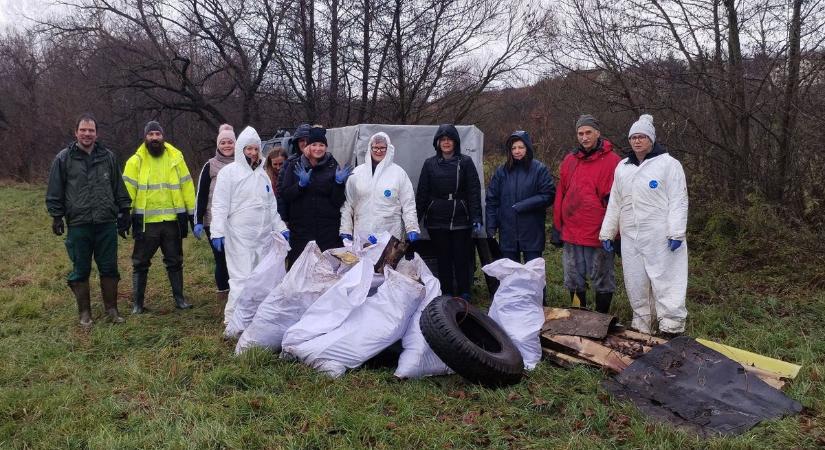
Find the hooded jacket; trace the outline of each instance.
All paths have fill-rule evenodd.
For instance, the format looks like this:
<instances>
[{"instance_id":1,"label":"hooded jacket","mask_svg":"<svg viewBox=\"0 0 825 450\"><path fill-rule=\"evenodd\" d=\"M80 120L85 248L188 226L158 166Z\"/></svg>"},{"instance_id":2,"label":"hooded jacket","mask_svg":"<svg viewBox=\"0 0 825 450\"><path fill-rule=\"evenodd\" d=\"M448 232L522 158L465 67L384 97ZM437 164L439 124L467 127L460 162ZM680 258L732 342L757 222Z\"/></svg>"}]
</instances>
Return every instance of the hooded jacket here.
<instances>
[{"instance_id":1,"label":"hooded jacket","mask_svg":"<svg viewBox=\"0 0 825 450\"><path fill-rule=\"evenodd\" d=\"M614 171L621 158L613 152L613 146L610 141L600 138L592 152L588 156L580 146L565 156L560 166L559 184L556 192L553 212L554 226L561 234L561 239L565 242L581 246L600 247L601 245L598 235L606 210L613 179Z\"/></svg>"},{"instance_id":2,"label":"hooded jacket","mask_svg":"<svg viewBox=\"0 0 825 450\"><path fill-rule=\"evenodd\" d=\"M303 156L291 162L281 176L282 185L279 189L279 193L289 212L290 243L294 251L300 252L308 241L314 240L322 250L341 246L339 234L341 218L341 208L345 200L345 186L335 182L335 172L339 164L328 151L315 167L311 166L308 159ZM300 164L303 168L312 169L310 183L305 187L301 187L294 172L295 166Z\"/></svg>"},{"instance_id":3,"label":"hooded jacket","mask_svg":"<svg viewBox=\"0 0 825 450\"><path fill-rule=\"evenodd\" d=\"M451 230L470 228L473 223L482 223L481 194L481 186L478 172L471 158L461 153L460 137L454 125L446 124L439 127L433 139L433 145L436 155L425 160L420 174L416 199L417 212L420 223L427 228ZM449 159L444 159L437 141L445 135L455 142L454 156Z\"/></svg>"},{"instance_id":4,"label":"hooded jacket","mask_svg":"<svg viewBox=\"0 0 825 450\"><path fill-rule=\"evenodd\" d=\"M54 217L65 216L68 226L116 222L119 211L130 208L131 200L123 183L117 161L113 153L96 142L88 157L83 150L78 148L76 142L58 153L51 166L46 197L46 204L49 214Z\"/></svg>"},{"instance_id":5,"label":"hooded jacket","mask_svg":"<svg viewBox=\"0 0 825 450\"><path fill-rule=\"evenodd\" d=\"M389 232L397 238L403 240L405 234L413 231L420 232L416 216L415 195L410 179L404 170L394 162L395 150L388 135L382 132L374 134L369 140L367 152L368 160L354 169L346 184L346 200L342 208L340 233L366 236L384 231ZM383 137L387 144L387 150L384 158L373 170L371 158L371 146L377 136Z\"/></svg>"},{"instance_id":6,"label":"hooded jacket","mask_svg":"<svg viewBox=\"0 0 825 450\"><path fill-rule=\"evenodd\" d=\"M508 151L515 140L522 140L525 144L530 160L516 163L510 170L504 164L497 168L487 189L486 206L487 230L500 230L500 246L502 251L509 252L521 251L525 252L542 251L545 246L545 228L546 210L552 203L555 193L555 187L553 179L545 165L533 158L533 146L528 134L519 130L509 137L506 144Z\"/></svg>"}]
</instances>

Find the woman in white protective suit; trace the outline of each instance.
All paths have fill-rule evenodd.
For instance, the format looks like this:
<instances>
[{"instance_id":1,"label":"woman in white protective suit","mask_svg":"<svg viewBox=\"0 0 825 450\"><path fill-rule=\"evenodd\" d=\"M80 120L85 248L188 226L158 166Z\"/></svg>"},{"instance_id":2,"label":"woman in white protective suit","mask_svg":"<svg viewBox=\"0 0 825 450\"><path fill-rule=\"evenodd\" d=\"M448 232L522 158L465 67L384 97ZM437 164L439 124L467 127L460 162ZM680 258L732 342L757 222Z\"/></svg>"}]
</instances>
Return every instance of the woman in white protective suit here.
<instances>
[{"instance_id":1,"label":"woman in white protective suit","mask_svg":"<svg viewBox=\"0 0 825 450\"><path fill-rule=\"evenodd\" d=\"M395 149L386 133L378 132L370 138L367 151L368 158L366 162L355 168L346 185L346 199L342 208L340 235L342 239L352 240L355 234L374 243L379 232L389 232L401 241L406 236L410 242L415 242L419 237L420 230L417 219L414 191L409 177L401 167L394 163Z\"/></svg>"},{"instance_id":2,"label":"woman in white protective suit","mask_svg":"<svg viewBox=\"0 0 825 450\"><path fill-rule=\"evenodd\" d=\"M242 291L244 283L272 244L272 232L279 232L288 240L289 233L277 210L276 198L272 192L271 182L262 164L261 141L257 131L250 127L246 127L237 138L235 146L235 160L219 172L213 196L212 205L211 242L214 248L225 251L229 275L230 293L224 312L224 324L228 323L232 316L238 296Z\"/></svg>"},{"instance_id":3,"label":"woman in white protective suit","mask_svg":"<svg viewBox=\"0 0 825 450\"><path fill-rule=\"evenodd\" d=\"M613 241L620 230L621 236L621 247L625 286L633 312L632 327L649 334L655 320L662 334L671 336L683 333L687 316L686 297L688 270L687 246L685 242L688 208L688 198L685 175L681 164L656 142L656 135L652 116L644 114L630 127L629 138L633 152L616 167L608 205L599 236L606 251L613 251Z\"/></svg>"}]
</instances>

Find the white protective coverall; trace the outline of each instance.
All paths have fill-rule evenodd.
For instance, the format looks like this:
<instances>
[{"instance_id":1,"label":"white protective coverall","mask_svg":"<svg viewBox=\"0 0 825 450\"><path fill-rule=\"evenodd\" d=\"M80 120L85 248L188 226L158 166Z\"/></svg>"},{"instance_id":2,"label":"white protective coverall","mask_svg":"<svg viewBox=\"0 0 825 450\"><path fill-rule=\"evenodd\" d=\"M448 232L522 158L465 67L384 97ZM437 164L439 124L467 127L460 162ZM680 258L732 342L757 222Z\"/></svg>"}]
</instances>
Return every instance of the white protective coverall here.
<instances>
[{"instance_id":1,"label":"white protective coverall","mask_svg":"<svg viewBox=\"0 0 825 450\"><path fill-rule=\"evenodd\" d=\"M405 171L393 162L395 149L386 133L378 132L370 138L367 151L367 161L355 168L346 185L346 200L341 210L342 214L340 233L366 238L370 234L376 235L383 231L390 233L400 240L405 240L405 234L413 231L420 233L416 212L415 195L411 181ZM371 148L376 136L383 136L387 144L387 151L384 159L372 171Z\"/></svg>"},{"instance_id":2,"label":"white protective coverall","mask_svg":"<svg viewBox=\"0 0 825 450\"><path fill-rule=\"evenodd\" d=\"M229 276L230 293L225 310L224 325L229 323L238 297L241 293L245 282L259 262L268 251L273 242L272 232L280 233L288 229L279 216L275 197L272 191L271 182L263 167L263 160L253 171L243 152L244 147L251 144L261 146L261 140L257 132L252 127L246 127L237 138L235 146L235 161L227 165L219 172L212 201L211 239L225 237L224 245Z\"/></svg>"},{"instance_id":3,"label":"white protective coverall","mask_svg":"<svg viewBox=\"0 0 825 450\"><path fill-rule=\"evenodd\" d=\"M617 232L621 231L621 247L625 286L633 312L632 327L644 333L650 333L653 321L658 319L658 327L661 332L680 333L684 331L687 312L685 304L688 272L688 257L686 239L688 200L685 176L681 163L666 153L662 153L650 159L645 158L639 166L628 162L628 158L623 159L615 169L614 178L607 209L599 235L600 240L614 240ZM682 240L682 245L673 252L669 248L668 239Z\"/></svg>"}]
</instances>

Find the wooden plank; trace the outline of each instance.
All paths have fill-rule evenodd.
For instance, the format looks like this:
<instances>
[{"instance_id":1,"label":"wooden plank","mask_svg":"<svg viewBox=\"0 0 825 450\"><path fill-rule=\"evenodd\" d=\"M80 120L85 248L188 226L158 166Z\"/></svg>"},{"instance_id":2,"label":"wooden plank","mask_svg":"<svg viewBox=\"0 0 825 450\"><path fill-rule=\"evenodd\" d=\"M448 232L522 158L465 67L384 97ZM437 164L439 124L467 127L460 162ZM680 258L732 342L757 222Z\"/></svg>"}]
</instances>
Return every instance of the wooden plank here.
<instances>
[{"instance_id":1,"label":"wooden plank","mask_svg":"<svg viewBox=\"0 0 825 450\"><path fill-rule=\"evenodd\" d=\"M743 365L746 372L759 378L766 383L771 386L777 389L781 390L786 383L786 381L776 376L776 374L763 370L753 366Z\"/></svg>"},{"instance_id":2,"label":"wooden plank","mask_svg":"<svg viewBox=\"0 0 825 450\"><path fill-rule=\"evenodd\" d=\"M620 352L634 359L635 359L650 351L652 347L644 345L642 342L613 335L607 335L602 341L603 345Z\"/></svg>"},{"instance_id":3,"label":"wooden plank","mask_svg":"<svg viewBox=\"0 0 825 450\"><path fill-rule=\"evenodd\" d=\"M577 336L573 336L557 334L545 333L541 336L552 342L567 348L577 357L590 361L602 367L617 373L621 371L632 363L633 359L611 349L606 347L595 341Z\"/></svg>"},{"instance_id":4,"label":"wooden plank","mask_svg":"<svg viewBox=\"0 0 825 450\"><path fill-rule=\"evenodd\" d=\"M578 365L584 365L594 367L599 367L591 362L586 360L547 348L543 348L542 351L545 357L553 363L561 367L570 369Z\"/></svg>"},{"instance_id":5,"label":"wooden plank","mask_svg":"<svg viewBox=\"0 0 825 450\"><path fill-rule=\"evenodd\" d=\"M661 338L655 337L651 335L630 330L625 330L611 334L616 336L642 342L646 345L651 346L662 344L667 342L667 340Z\"/></svg>"},{"instance_id":6,"label":"wooden plank","mask_svg":"<svg viewBox=\"0 0 825 450\"><path fill-rule=\"evenodd\" d=\"M697 338L697 342L722 354L746 367L751 366L758 368L769 373L773 373L775 377L792 379L796 377L801 367L801 366L765 356L744 350L711 341Z\"/></svg>"}]
</instances>

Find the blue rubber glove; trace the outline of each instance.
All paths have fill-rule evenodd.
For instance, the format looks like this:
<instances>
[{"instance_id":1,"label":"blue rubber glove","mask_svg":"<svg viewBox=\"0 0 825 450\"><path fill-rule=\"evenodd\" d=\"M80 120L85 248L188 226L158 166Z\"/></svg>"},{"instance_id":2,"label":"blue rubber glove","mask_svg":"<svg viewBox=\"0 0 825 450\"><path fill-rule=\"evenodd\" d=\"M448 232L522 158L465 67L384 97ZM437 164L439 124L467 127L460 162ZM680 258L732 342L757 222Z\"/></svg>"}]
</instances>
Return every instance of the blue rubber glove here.
<instances>
[{"instance_id":1,"label":"blue rubber glove","mask_svg":"<svg viewBox=\"0 0 825 450\"><path fill-rule=\"evenodd\" d=\"M351 175L353 168L348 164L344 166L340 166L336 169L335 176L335 180L337 184L344 184L350 175Z\"/></svg>"},{"instance_id":2,"label":"blue rubber glove","mask_svg":"<svg viewBox=\"0 0 825 450\"><path fill-rule=\"evenodd\" d=\"M215 238L211 239L211 243L213 248L218 252L222 252L224 247L224 237L218 237L220 238Z\"/></svg>"},{"instance_id":3,"label":"blue rubber glove","mask_svg":"<svg viewBox=\"0 0 825 450\"><path fill-rule=\"evenodd\" d=\"M284 237L286 241L289 241L290 239L290 232L289 230L285 230L281 232L282 236Z\"/></svg>"},{"instance_id":4,"label":"blue rubber glove","mask_svg":"<svg viewBox=\"0 0 825 450\"><path fill-rule=\"evenodd\" d=\"M672 252L676 250L681 246L682 242L681 240L669 239L668 238L668 243L670 251L672 251Z\"/></svg>"},{"instance_id":5,"label":"blue rubber glove","mask_svg":"<svg viewBox=\"0 0 825 450\"><path fill-rule=\"evenodd\" d=\"M473 224L473 230L477 233L481 231L482 229L482 223L478 222L474 223Z\"/></svg>"},{"instance_id":6,"label":"blue rubber glove","mask_svg":"<svg viewBox=\"0 0 825 450\"><path fill-rule=\"evenodd\" d=\"M296 164L294 169L294 173L299 179L298 183L300 187L306 187L310 182L311 174L313 169L306 169L300 164Z\"/></svg>"},{"instance_id":7,"label":"blue rubber glove","mask_svg":"<svg viewBox=\"0 0 825 450\"><path fill-rule=\"evenodd\" d=\"M204 225L199 223L194 226L193 233L195 237L199 240L200 240L204 232Z\"/></svg>"},{"instance_id":8,"label":"blue rubber glove","mask_svg":"<svg viewBox=\"0 0 825 450\"><path fill-rule=\"evenodd\" d=\"M368 237L368 241L372 244L376 244L377 242L377 237L371 234Z\"/></svg>"},{"instance_id":9,"label":"blue rubber glove","mask_svg":"<svg viewBox=\"0 0 825 450\"><path fill-rule=\"evenodd\" d=\"M416 241L418 240L420 236L418 232L412 231L407 233L407 238L411 243Z\"/></svg>"},{"instance_id":10,"label":"blue rubber glove","mask_svg":"<svg viewBox=\"0 0 825 450\"><path fill-rule=\"evenodd\" d=\"M342 233L338 236L343 240L348 240L352 241L353 240L353 236L350 234L344 233Z\"/></svg>"},{"instance_id":11,"label":"blue rubber glove","mask_svg":"<svg viewBox=\"0 0 825 450\"><path fill-rule=\"evenodd\" d=\"M612 240L603 240L602 243L603 249L608 252L612 252L614 251L613 242Z\"/></svg>"}]
</instances>

